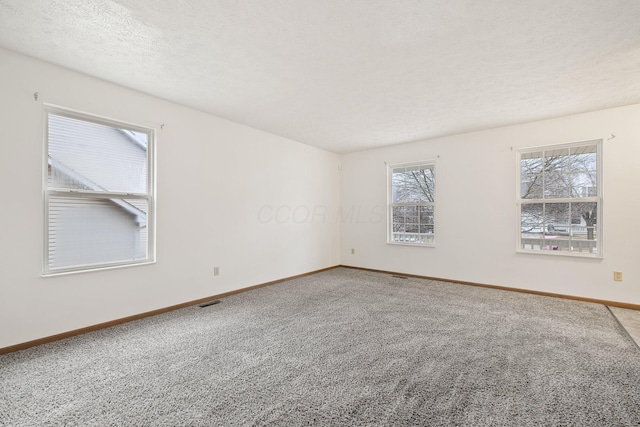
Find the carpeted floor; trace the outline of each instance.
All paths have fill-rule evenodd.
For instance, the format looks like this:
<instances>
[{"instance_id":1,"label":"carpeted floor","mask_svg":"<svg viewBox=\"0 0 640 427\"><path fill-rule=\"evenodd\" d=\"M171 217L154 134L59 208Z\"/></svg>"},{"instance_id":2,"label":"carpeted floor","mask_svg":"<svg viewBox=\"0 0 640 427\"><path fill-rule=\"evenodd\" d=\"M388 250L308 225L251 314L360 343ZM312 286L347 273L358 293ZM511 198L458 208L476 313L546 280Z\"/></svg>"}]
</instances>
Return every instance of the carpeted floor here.
<instances>
[{"instance_id":1,"label":"carpeted floor","mask_svg":"<svg viewBox=\"0 0 640 427\"><path fill-rule=\"evenodd\" d=\"M225 298L221 303L204 308L191 307L0 357L0 426L231 426L370 425L393 426L640 426L640 353L604 306L567 300L416 279L402 279L383 274L340 268Z\"/></svg>"}]
</instances>

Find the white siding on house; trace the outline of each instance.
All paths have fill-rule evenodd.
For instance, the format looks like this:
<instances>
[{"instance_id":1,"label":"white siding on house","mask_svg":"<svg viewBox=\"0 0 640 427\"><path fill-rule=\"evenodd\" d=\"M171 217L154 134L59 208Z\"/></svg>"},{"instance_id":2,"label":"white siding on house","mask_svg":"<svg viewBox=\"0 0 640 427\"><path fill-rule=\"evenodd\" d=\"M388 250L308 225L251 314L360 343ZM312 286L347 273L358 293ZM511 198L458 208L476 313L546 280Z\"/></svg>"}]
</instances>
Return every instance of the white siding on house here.
<instances>
[{"instance_id":1,"label":"white siding on house","mask_svg":"<svg viewBox=\"0 0 640 427\"><path fill-rule=\"evenodd\" d=\"M146 228L140 228L136 221L136 217L125 210L119 205L107 199L75 199L52 197L50 201L50 216L49 237L51 249L49 263L57 268L84 266L106 263L129 261L135 259L144 259L146 255L146 246L141 246L141 233L145 234L143 241L146 241ZM63 234L57 231L63 229Z\"/></svg>"},{"instance_id":2,"label":"white siding on house","mask_svg":"<svg viewBox=\"0 0 640 427\"><path fill-rule=\"evenodd\" d=\"M63 168L53 170L52 185L57 188L77 188L78 180L68 179L74 173L86 179L98 189L116 192L147 193L147 151L142 145L135 142L123 132L113 127L56 115L50 113L49 118L48 153L51 159L59 163Z\"/></svg>"}]
</instances>

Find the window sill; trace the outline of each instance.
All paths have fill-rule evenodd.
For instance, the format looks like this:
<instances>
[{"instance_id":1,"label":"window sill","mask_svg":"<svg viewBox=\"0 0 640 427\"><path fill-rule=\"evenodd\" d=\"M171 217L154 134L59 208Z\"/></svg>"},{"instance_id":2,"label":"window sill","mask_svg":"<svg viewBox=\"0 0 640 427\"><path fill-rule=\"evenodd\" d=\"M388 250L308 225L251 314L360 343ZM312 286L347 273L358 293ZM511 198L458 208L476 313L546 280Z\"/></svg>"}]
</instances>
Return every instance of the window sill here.
<instances>
[{"instance_id":1,"label":"window sill","mask_svg":"<svg viewBox=\"0 0 640 427\"><path fill-rule=\"evenodd\" d=\"M547 250L543 251L539 250L529 250L517 249L515 253L523 254L544 255L556 257L569 257L573 258L594 259L604 259L603 255L599 254L582 252L573 252L559 251Z\"/></svg>"},{"instance_id":2,"label":"window sill","mask_svg":"<svg viewBox=\"0 0 640 427\"><path fill-rule=\"evenodd\" d=\"M83 273L88 273L92 272L108 270L125 268L132 267L155 264L157 262L154 260L148 260L139 262L122 264L117 264L82 268L61 270L44 272L40 275L44 278L60 276Z\"/></svg>"},{"instance_id":3,"label":"window sill","mask_svg":"<svg viewBox=\"0 0 640 427\"><path fill-rule=\"evenodd\" d=\"M399 246L403 246L424 247L433 248L437 246L433 243L420 243L400 242L387 242L388 245Z\"/></svg>"}]
</instances>

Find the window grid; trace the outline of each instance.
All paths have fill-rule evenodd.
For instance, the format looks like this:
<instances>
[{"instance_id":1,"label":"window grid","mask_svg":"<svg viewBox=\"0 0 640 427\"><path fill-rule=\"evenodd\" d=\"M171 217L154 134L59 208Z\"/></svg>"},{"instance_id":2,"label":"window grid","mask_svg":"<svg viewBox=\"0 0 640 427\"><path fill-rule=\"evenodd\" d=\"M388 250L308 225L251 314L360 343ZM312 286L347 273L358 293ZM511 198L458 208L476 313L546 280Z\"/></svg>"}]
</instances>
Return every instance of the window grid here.
<instances>
[{"instance_id":1,"label":"window grid","mask_svg":"<svg viewBox=\"0 0 640 427\"><path fill-rule=\"evenodd\" d=\"M518 251L523 252L602 257L602 221L601 150L602 140L597 140L578 143L518 151L519 188L518 201L518 210L520 229L518 235Z\"/></svg>"},{"instance_id":2,"label":"window grid","mask_svg":"<svg viewBox=\"0 0 640 427\"><path fill-rule=\"evenodd\" d=\"M388 243L431 246L435 243L434 215L435 211L435 166L433 162L420 162L408 164L393 165L389 167L389 178Z\"/></svg>"},{"instance_id":3,"label":"window grid","mask_svg":"<svg viewBox=\"0 0 640 427\"><path fill-rule=\"evenodd\" d=\"M51 106L45 106L45 149L44 182L45 238L43 272L45 276L150 263L155 260L155 215L154 130Z\"/></svg>"}]
</instances>

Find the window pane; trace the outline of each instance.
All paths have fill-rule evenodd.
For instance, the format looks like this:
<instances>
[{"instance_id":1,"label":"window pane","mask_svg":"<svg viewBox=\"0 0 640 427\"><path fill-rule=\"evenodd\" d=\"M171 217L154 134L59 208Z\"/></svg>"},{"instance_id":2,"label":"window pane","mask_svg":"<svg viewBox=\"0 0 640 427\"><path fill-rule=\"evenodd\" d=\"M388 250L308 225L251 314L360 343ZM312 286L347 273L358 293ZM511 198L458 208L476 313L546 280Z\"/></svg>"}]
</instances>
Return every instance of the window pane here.
<instances>
[{"instance_id":1,"label":"window pane","mask_svg":"<svg viewBox=\"0 0 640 427\"><path fill-rule=\"evenodd\" d=\"M420 225L420 233L427 234L434 234L434 226L432 225Z\"/></svg>"},{"instance_id":2,"label":"window pane","mask_svg":"<svg viewBox=\"0 0 640 427\"><path fill-rule=\"evenodd\" d=\"M521 172L521 198L528 199L533 199L542 198L543 166L543 152L536 152L534 153L523 153L521 156L520 166Z\"/></svg>"},{"instance_id":3,"label":"window pane","mask_svg":"<svg viewBox=\"0 0 640 427\"><path fill-rule=\"evenodd\" d=\"M589 145L571 148L570 164L571 174L571 185L572 197L597 197L597 145Z\"/></svg>"},{"instance_id":4,"label":"window pane","mask_svg":"<svg viewBox=\"0 0 640 427\"><path fill-rule=\"evenodd\" d=\"M595 143L594 145L590 145L570 148L571 155L570 162L572 171L597 171L597 146Z\"/></svg>"},{"instance_id":5,"label":"window pane","mask_svg":"<svg viewBox=\"0 0 640 427\"><path fill-rule=\"evenodd\" d=\"M551 235L568 236L570 231L570 216L569 203L548 203L544 205L544 222L546 234Z\"/></svg>"},{"instance_id":6,"label":"window pane","mask_svg":"<svg viewBox=\"0 0 640 427\"><path fill-rule=\"evenodd\" d=\"M405 168L395 168L392 172L392 203L398 203L402 202L403 192L405 184L406 179L405 172Z\"/></svg>"},{"instance_id":7,"label":"window pane","mask_svg":"<svg viewBox=\"0 0 640 427\"><path fill-rule=\"evenodd\" d=\"M412 203L433 202L435 198L435 181L433 167L428 165L415 166L404 168L395 168L392 172L392 203Z\"/></svg>"},{"instance_id":8,"label":"window pane","mask_svg":"<svg viewBox=\"0 0 640 427\"><path fill-rule=\"evenodd\" d=\"M420 224L434 224L434 210L433 206L421 206L419 209L420 220Z\"/></svg>"},{"instance_id":9,"label":"window pane","mask_svg":"<svg viewBox=\"0 0 640 427\"><path fill-rule=\"evenodd\" d=\"M431 166L420 166L408 171L409 175L409 180L407 184L411 192L411 198L408 202L434 202L435 198L435 180L434 171Z\"/></svg>"},{"instance_id":10,"label":"window pane","mask_svg":"<svg viewBox=\"0 0 640 427\"><path fill-rule=\"evenodd\" d=\"M521 198L526 199L543 199L543 180L542 173L538 175L521 175Z\"/></svg>"},{"instance_id":11,"label":"window pane","mask_svg":"<svg viewBox=\"0 0 640 427\"><path fill-rule=\"evenodd\" d=\"M148 137L146 133L134 132L129 130L48 113L48 122L49 187L53 188L136 193L146 194L148 190Z\"/></svg>"},{"instance_id":12,"label":"window pane","mask_svg":"<svg viewBox=\"0 0 640 427\"><path fill-rule=\"evenodd\" d=\"M545 152L544 165L544 198L556 198L569 197L570 193L569 170L569 149L558 149Z\"/></svg>"},{"instance_id":13,"label":"window pane","mask_svg":"<svg viewBox=\"0 0 640 427\"><path fill-rule=\"evenodd\" d=\"M543 154L542 150L537 152L527 153L521 153L521 174L532 174L536 175L541 173L543 168L542 166L543 162Z\"/></svg>"},{"instance_id":14,"label":"window pane","mask_svg":"<svg viewBox=\"0 0 640 427\"><path fill-rule=\"evenodd\" d=\"M597 197L597 175L595 171L593 172L583 172L573 173L571 176L571 197Z\"/></svg>"},{"instance_id":15,"label":"window pane","mask_svg":"<svg viewBox=\"0 0 640 427\"><path fill-rule=\"evenodd\" d=\"M415 206L407 206L405 211L406 213L406 222L409 223L415 223L415 224L419 223L419 207Z\"/></svg>"},{"instance_id":16,"label":"window pane","mask_svg":"<svg viewBox=\"0 0 640 427\"><path fill-rule=\"evenodd\" d=\"M572 233L576 239L585 239L594 240L596 235L598 203L592 202L594 203L572 203Z\"/></svg>"},{"instance_id":17,"label":"window pane","mask_svg":"<svg viewBox=\"0 0 640 427\"><path fill-rule=\"evenodd\" d=\"M543 203L537 203L535 204L523 204L521 207L521 231L524 235L524 233L530 233L539 234L543 232Z\"/></svg>"},{"instance_id":18,"label":"window pane","mask_svg":"<svg viewBox=\"0 0 640 427\"><path fill-rule=\"evenodd\" d=\"M420 232L420 228L419 224L409 223L407 223L406 226L406 232L409 233L418 233Z\"/></svg>"},{"instance_id":19,"label":"window pane","mask_svg":"<svg viewBox=\"0 0 640 427\"><path fill-rule=\"evenodd\" d=\"M143 260L148 259L147 246L147 225L148 203L146 199L67 198L62 197L49 197L49 254L48 265L51 270L70 267Z\"/></svg>"},{"instance_id":20,"label":"window pane","mask_svg":"<svg viewBox=\"0 0 640 427\"><path fill-rule=\"evenodd\" d=\"M393 214L392 212L393 218L392 217L393 224L393 231L404 231L404 226L406 214L406 207L403 206L399 207L392 207Z\"/></svg>"}]
</instances>

